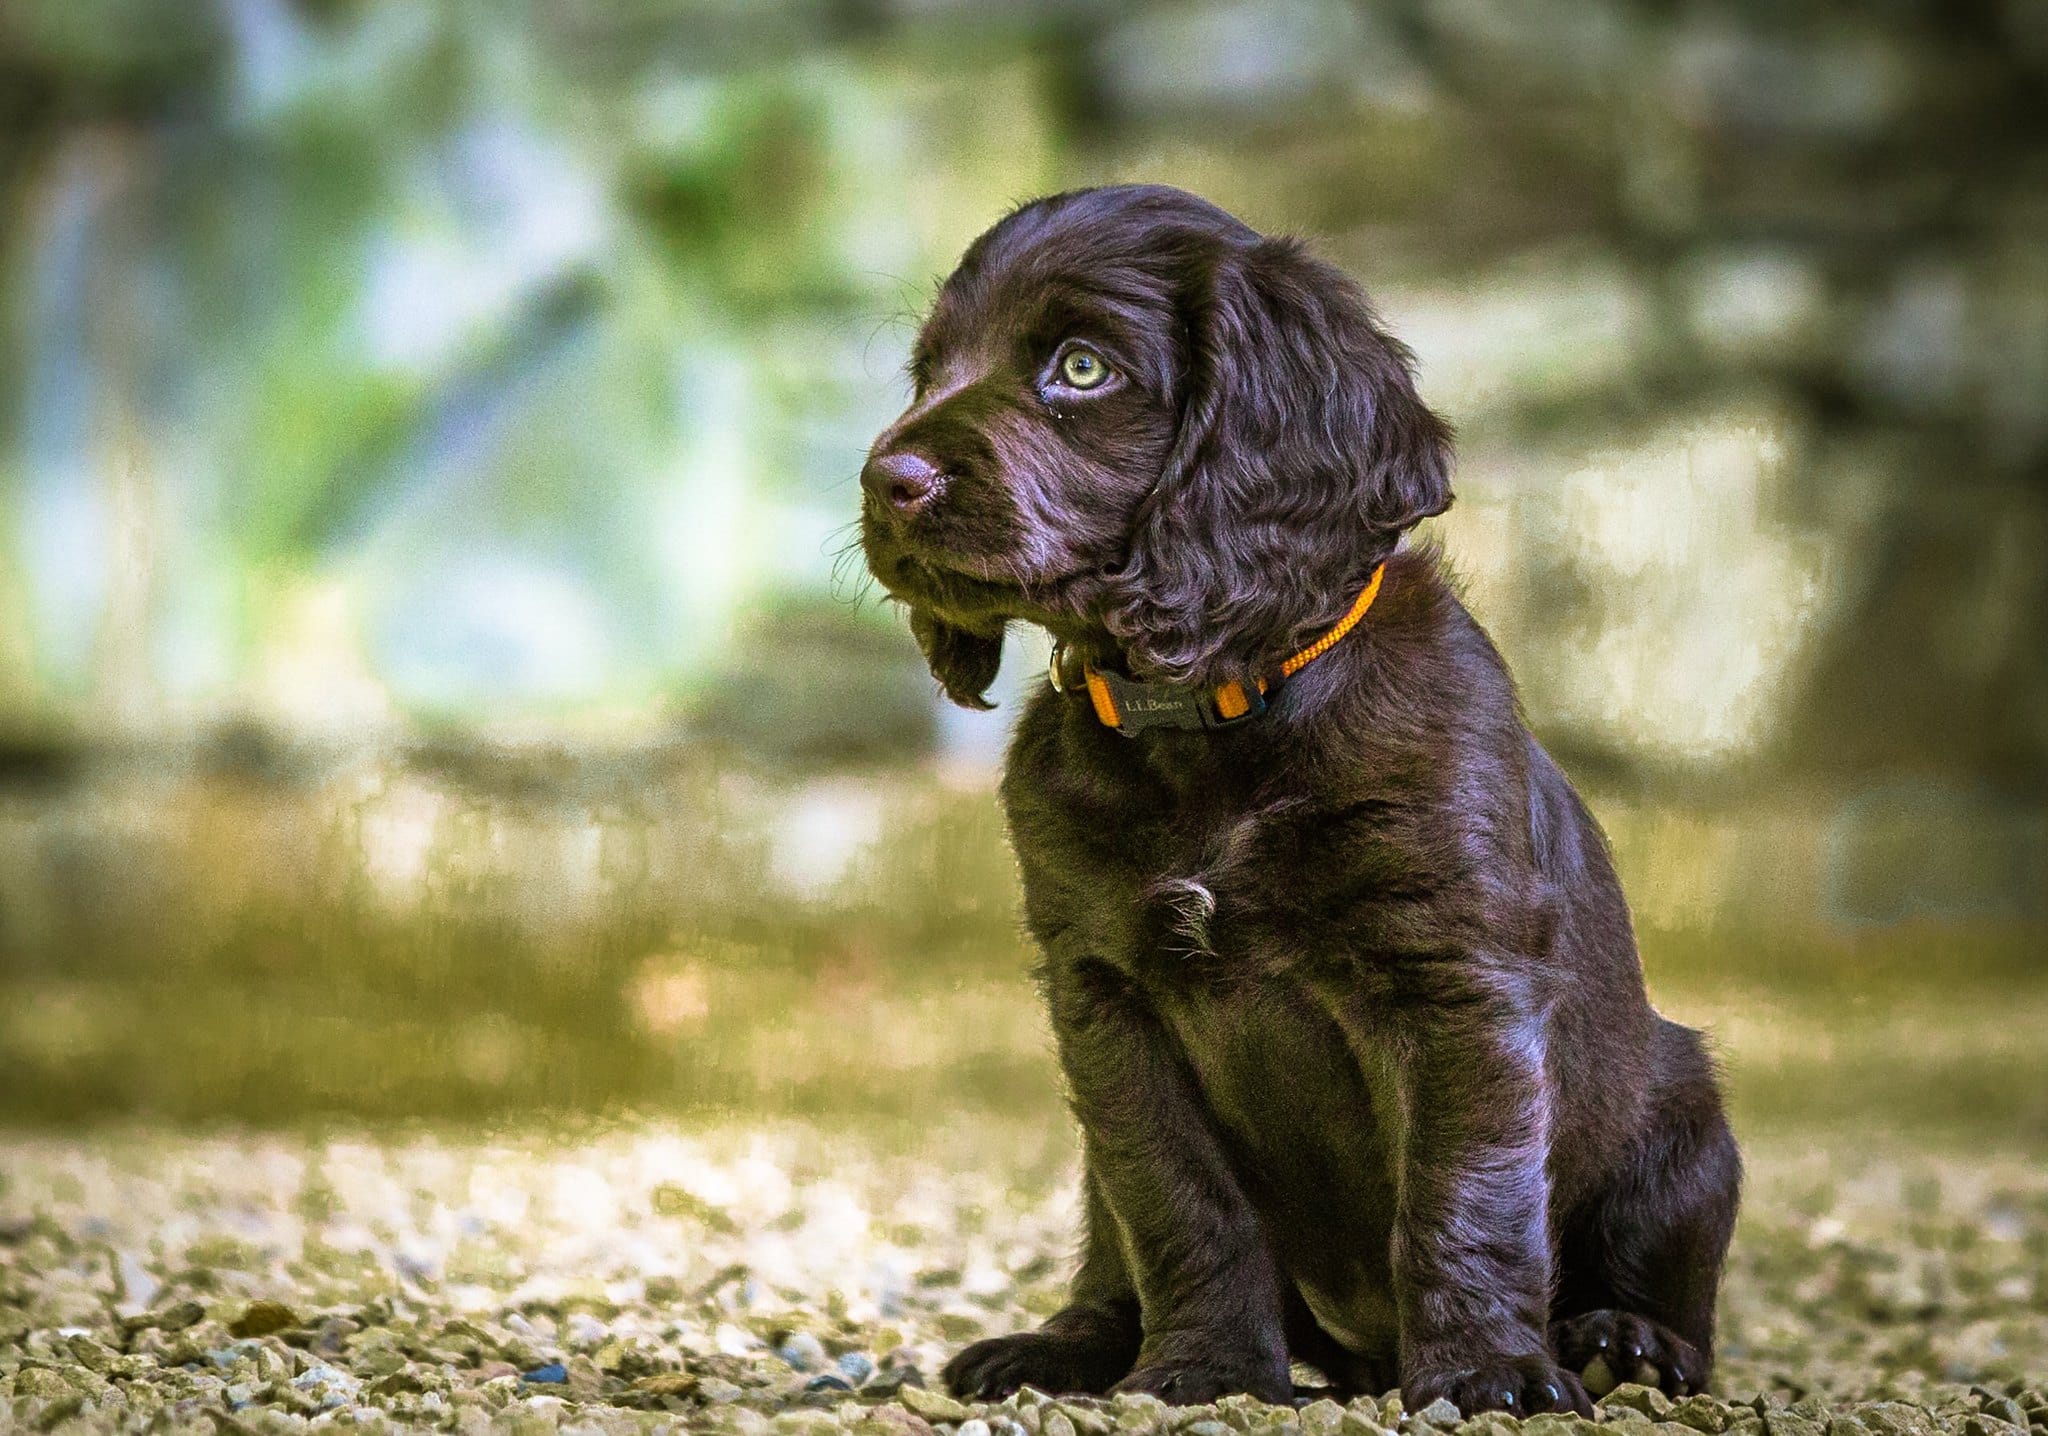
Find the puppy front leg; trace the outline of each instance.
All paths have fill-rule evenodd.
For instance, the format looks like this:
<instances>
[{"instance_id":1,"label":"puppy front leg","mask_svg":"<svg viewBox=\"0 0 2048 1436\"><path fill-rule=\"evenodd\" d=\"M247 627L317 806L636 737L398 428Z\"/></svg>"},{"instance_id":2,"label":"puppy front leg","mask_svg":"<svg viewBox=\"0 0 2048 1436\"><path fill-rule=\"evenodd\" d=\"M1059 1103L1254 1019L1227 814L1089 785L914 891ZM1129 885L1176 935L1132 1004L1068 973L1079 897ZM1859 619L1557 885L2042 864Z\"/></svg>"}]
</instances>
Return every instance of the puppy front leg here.
<instances>
[{"instance_id":1,"label":"puppy front leg","mask_svg":"<svg viewBox=\"0 0 2048 1436\"><path fill-rule=\"evenodd\" d=\"M1121 1235L1140 1308L1143 1335L1135 1367L1115 1390L1148 1392L1177 1404L1199 1404L1239 1391L1282 1403L1292 1395L1279 1272L1256 1217L1232 1170L1184 1056L1144 995L1121 973L1104 962L1053 964L1045 979L1061 1057L1084 1138L1088 1167Z\"/></svg>"},{"instance_id":2,"label":"puppy front leg","mask_svg":"<svg viewBox=\"0 0 2048 1436\"><path fill-rule=\"evenodd\" d=\"M1544 1068L1544 1028L1540 1011L1508 995L1467 992L1409 1013L1399 1027L1393 1077L1399 1097L1398 1198L1391 1253L1400 1323L1400 1367L1405 1405L1414 1410L1447 1396L1467 1415L1494 1409L1520 1415L1543 1411L1593 1412L1581 1382L1554 1361L1546 1343L1553 1261L1548 1225L1549 1088Z\"/></svg>"},{"instance_id":3,"label":"puppy front leg","mask_svg":"<svg viewBox=\"0 0 2048 1436\"><path fill-rule=\"evenodd\" d=\"M1103 1393L1132 1370L1142 1336L1138 1301L1125 1258L1122 1237L1092 1172L1084 1172L1083 1185L1086 1213L1081 1264L1070 1287L1069 1303L1035 1330L977 1341L956 1355L944 1369L944 1380L955 1395L988 1401L1000 1400L1027 1384L1049 1393Z\"/></svg>"}]
</instances>

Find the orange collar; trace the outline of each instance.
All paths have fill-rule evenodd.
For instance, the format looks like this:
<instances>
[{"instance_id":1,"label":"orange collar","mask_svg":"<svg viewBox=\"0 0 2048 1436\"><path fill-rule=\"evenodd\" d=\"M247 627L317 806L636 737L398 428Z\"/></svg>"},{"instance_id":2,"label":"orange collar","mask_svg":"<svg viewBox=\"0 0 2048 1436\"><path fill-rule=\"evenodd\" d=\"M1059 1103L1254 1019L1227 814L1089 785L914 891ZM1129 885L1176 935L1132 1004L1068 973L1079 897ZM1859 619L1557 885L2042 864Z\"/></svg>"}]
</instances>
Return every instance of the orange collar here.
<instances>
[{"instance_id":1,"label":"orange collar","mask_svg":"<svg viewBox=\"0 0 2048 1436\"><path fill-rule=\"evenodd\" d=\"M1224 727L1265 712L1269 680L1264 677L1255 678L1253 692L1234 680L1210 690L1192 690L1168 685L1143 683L1082 665L1079 670L1096 717L1102 724L1128 736L1152 727L1195 729ZM1275 683L1292 676L1341 641L1361 620L1379 595L1385 564L1377 567L1347 613L1315 642L1283 661L1271 681ZM1055 690L1065 693L1070 690L1064 642L1054 647L1049 673Z\"/></svg>"}]
</instances>

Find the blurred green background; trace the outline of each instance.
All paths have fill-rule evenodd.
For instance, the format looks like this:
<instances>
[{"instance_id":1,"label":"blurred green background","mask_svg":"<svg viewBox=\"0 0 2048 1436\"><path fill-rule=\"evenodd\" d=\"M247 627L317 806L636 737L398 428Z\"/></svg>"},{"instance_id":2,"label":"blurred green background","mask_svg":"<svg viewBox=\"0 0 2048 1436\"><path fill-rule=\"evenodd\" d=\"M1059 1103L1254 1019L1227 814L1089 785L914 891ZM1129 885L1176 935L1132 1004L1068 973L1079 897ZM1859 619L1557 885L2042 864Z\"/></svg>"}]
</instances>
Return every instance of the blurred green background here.
<instances>
[{"instance_id":1,"label":"blurred green background","mask_svg":"<svg viewBox=\"0 0 2048 1436\"><path fill-rule=\"evenodd\" d=\"M1056 1117L1058 1097L991 788L1006 722L1043 665L1041 640L1014 634L998 714L942 709L905 633L845 553L865 444L904 399L898 368L936 276L1013 201L1074 184L1144 178L1195 188L1264 228L1308 233L1370 288L1463 440L1458 506L1435 526L1522 682L1530 715L1613 834L1661 1005L1717 1030L1742 1126L2048 1149L2048 6L2032 0L1830 6L1616 0L1010 4L992 0L192 0L12 0L0 9L0 1121L503 1119L620 1111Z\"/></svg>"}]
</instances>

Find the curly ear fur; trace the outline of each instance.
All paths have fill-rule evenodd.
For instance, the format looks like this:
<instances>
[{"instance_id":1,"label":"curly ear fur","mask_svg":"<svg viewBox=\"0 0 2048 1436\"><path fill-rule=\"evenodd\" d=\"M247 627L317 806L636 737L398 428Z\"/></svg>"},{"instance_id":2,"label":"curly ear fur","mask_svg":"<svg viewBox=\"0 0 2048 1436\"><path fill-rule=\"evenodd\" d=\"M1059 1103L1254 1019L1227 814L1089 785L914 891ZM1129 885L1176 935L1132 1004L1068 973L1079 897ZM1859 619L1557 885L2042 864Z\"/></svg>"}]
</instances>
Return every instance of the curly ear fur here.
<instances>
[{"instance_id":1,"label":"curly ear fur","mask_svg":"<svg viewBox=\"0 0 2048 1436\"><path fill-rule=\"evenodd\" d=\"M1228 249L1185 302L1188 348L1181 428L1159 484L1139 517L1128 558L1109 595L1106 620L1136 673L1166 681L1207 684L1249 676L1304 644L1341 614L1404 529L1450 505L1450 430L1417 396L1408 351L1381 329L1364 295L1348 278L1289 239L1268 239Z\"/></svg>"},{"instance_id":2,"label":"curly ear fur","mask_svg":"<svg viewBox=\"0 0 2048 1436\"><path fill-rule=\"evenodd\" d=\"M983 696L996 677L1001 663L1003 639L1000 629L993 637L975 633L942 620L927 609L913 606L910 615L910 626L930 669L950 701L962 707L986 711L996 706Z\"/></svg>"}]
</instances>

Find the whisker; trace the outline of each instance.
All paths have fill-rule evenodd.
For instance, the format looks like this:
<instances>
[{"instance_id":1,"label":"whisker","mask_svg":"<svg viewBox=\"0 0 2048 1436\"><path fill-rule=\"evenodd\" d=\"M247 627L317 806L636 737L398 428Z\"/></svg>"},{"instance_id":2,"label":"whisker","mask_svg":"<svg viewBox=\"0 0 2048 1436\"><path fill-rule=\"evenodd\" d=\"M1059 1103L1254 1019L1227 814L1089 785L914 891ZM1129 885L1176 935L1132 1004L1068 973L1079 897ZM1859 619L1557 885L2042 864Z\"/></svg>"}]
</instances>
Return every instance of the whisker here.
<instances>
[{"instance_id":1,"label":"whisker","mask_svg":"<svg viewBox=\"0 0 2048 1436\"><path fill-rule=\"evenodd\" d=\"M840 525L826 539L820 548L830 548L832 553L828 589L833 599L857 608L875 585L875 579L864 567L858 519Z\"/></svg>"}]
</instances>

